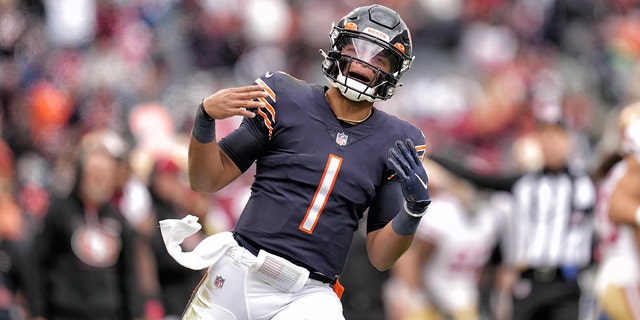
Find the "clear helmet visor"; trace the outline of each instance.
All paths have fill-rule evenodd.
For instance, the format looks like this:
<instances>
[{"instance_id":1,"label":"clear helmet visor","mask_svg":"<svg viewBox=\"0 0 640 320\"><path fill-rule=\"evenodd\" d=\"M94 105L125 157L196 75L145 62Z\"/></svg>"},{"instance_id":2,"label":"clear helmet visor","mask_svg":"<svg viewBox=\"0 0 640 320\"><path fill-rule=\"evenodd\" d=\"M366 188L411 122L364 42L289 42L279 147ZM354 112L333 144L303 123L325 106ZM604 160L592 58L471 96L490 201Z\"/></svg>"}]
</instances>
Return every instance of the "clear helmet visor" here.
<instances>
[{"instance_id":1,"label":"clear helmet visor","mask_svg":"<svg viewBox=\"0 0 640 320\"><path fill-rule=\"evenodd\" d=\"M344 36L338 45L338 48L342 55L349 56L367 64L386 73L394 73L397 69L399 59L398 55L391 51L376 43L355 37Z\"/></svg>"}]
</instances>

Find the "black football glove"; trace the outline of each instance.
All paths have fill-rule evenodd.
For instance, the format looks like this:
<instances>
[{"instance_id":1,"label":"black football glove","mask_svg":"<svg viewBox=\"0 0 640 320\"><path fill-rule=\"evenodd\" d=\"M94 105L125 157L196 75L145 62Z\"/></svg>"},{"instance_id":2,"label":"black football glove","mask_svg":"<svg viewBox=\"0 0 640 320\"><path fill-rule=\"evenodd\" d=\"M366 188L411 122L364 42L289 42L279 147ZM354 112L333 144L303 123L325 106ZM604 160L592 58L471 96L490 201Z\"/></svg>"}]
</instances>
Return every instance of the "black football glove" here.
<instances>
[{"instance_id":1,"label":"black football glove","mask_svg":"<svg viewBox=\"0 0 640 320\"><path fill-rule=\"evenodd\" d=\"M406 139L404 142L397 140L394 147L389 150L392 156L388 158L393 170L395 171L402 184L402 190L405 201L405 206L408 214L417 217L423 216L426 212L428 207L431 202L428 187L428 176L420 160L415 147L411 139Z\"/></svg>"}]
</instances>

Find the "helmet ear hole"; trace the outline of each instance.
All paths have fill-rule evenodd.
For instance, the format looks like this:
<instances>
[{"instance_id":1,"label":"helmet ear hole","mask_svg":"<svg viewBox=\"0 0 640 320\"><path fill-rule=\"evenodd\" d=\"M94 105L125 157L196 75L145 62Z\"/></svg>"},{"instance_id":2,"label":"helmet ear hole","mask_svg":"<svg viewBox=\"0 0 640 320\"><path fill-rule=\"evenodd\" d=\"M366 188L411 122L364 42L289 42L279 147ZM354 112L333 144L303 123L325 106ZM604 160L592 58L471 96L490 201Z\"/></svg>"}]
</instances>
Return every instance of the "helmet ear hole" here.
<instances>
[{"instance_id":1,"label":"helmet ear hole","mask_svg":"<svg viewBox=\"0 0 640 320\"><path fill-rule=\"evenodd\" d=\"M335 64L335 60L331 59L327 57L324 58L322 66L323 70L332 70Z\"/></svg>"}]
</instances>

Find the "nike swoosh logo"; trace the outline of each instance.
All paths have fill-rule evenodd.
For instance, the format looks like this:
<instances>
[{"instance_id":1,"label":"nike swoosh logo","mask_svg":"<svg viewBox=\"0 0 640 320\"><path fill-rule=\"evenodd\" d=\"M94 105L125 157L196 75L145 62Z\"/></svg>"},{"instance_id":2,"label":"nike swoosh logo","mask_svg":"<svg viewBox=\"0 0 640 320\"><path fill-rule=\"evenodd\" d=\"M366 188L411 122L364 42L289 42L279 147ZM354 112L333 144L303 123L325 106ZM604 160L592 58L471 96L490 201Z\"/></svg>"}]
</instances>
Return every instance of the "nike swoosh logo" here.
<instances>
[{"instance_id":1,"label":"nike swoosh logo","mask_svg":"<svg viewBox=\"0 0 640 320\"><path fill-rule=\"evenodd\" d=\"M268 71L265 73L265 77L267 78L271 78L269 77L273 76L274 73L270 71Z\"/></svg>"},{"instance_id":2,"label":"nike swoosh logo","mask_svg":"<svg viewBox=\"0 0 640 320\"><path fill-rule=\"evenodd\" d=\"M424 188L424 189L428 190L428 184L422 180L418 174L416 173L413 174L418 178L418 179L421 183Z\"/></svg>"}]
</instances>

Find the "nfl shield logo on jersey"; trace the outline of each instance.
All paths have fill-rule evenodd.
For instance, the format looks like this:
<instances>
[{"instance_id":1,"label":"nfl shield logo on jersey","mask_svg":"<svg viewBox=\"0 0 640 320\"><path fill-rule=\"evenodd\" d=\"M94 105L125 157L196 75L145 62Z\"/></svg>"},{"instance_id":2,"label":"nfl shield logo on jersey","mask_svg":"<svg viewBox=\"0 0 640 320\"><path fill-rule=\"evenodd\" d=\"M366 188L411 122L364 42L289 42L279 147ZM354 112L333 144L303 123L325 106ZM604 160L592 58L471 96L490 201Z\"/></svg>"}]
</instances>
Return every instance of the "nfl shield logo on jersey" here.
<instances>
[{"instance_id":1,"label":"nfl shield logo on jersey","mask_svg":"<svg viewBox=\"0 0 640 320\"><path fill-rule=\"evenodd\" d=\"M225 280L222 276L216 276L215 280L214 281L214 286L219 289L223 287Z\"/></svg>"},{"instance_id":2,"label":"nfl shield logo on jersey","mask_svg":"<svg viewBox=\"0 0 640 320\"><path fill-rule=\"evenodd\" d=\"M348 138L348 137L345 133L339 132L341 133L337 133L336 138L336 143L341 146L342 146L346 145Z\"/></svg>"}]
</instances>

